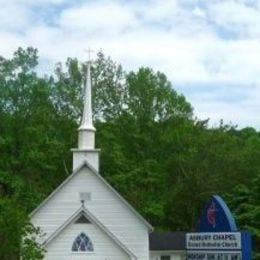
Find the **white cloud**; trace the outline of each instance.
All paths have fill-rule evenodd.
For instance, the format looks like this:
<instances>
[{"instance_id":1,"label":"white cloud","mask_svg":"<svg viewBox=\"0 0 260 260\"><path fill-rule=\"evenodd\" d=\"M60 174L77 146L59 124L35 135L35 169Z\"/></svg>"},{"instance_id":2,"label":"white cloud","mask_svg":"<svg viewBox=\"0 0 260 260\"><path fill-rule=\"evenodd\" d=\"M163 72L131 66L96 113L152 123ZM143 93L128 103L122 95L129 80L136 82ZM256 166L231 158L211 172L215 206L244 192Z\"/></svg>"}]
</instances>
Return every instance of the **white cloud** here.
<instances>
[{"instance_id":1,"label":"white cloud","mask_svg":"<svg viewBox=\"0 0 260 260\"><path fill-rule=\"evenodd\" d=\"M44 5L44 6L52 4L53 5L58 5L66 3L70 1L71 0L36 0L14 0L8 1L4 0L0 0L0 4L4 6L3 10L4 9L5 9L6 4L11 3L15 5L23 5L25 7L33 6L37 6Z\"/></svg>"},{"instance_id":2,"label":"white cloud","mask_svg":"<svg viewBox=\"0 0 260 260\"><path fill-rule=\"evenodd\" d=\"M18 31L23 29L29 26L30 24L30 10L21 5L15 4L10 1L5 1L4 5L0 3L2 7L0 9L0 29L6 31Z\"/></svg>"},{"instance_id":3,"label":"white cloud","mask_svg":"<svg viewBox=\"0 0 260 260\"><path fill-rule=\"evenodd\" d=\"M241 37L254 36L260 36L260 10L251 5L246 5L246 1L225 0L227 1L221 1L215 4L209 5L209 15L210 19L218 25L222 26L227 29L236 33Z\"/></svg>"},{"instance_id":4,"label":"white cloud","mask_svg":"<svg viewBox=\"0 0 260 260\"><path fill-rule=\"evenodd\" d=\"M115 60L122 63L123 67L130 71L141 66L150 66L157 70L162 70L189 99L195 108L196 114L204 118L210 117L215 122L221 118L244 126L247 124L260 127L260 120L258 116L260 108L258 101L260 97L260 59L256 56L260 51L260 19L259 13L260 7L246 4L244 0L237 1L225 0L206 1L201 5L201 1L177 0L124 1L120 0L78 1L72 2L65 0L43 0L37 1L14 0L0 11L0 46L2 55L8 55L19 46L34 46L38 48L45 65L49 64L45 71L49 72L51 67L58 61L63 61L69 56L83 60L86 55L83 50L90 46L97 50L102 49ZM198 89L199 85L208 86L205 90ZM41 10L36 15L34 10ZM40 15L45 14L44 20ZM36 5L41 9L34 9ZM14 16L7 16L11 12ZM221 88L215 86L227 86Z\"/></svg>"},{"instance_id":5,"label":"white cloud","mask_svg":"<svg viewBox=\"0 0 260 260\"><path fill-rule=\"evenodd\" d=\"M13 33L2 31L0 31L0 50L1 48L0 56L2 56L10 58L15 50L20 46L24 47L28 47L24 44L24 39L21 35Z\"/></svg>"},{"instance_id":6,"label":"white cloud","mask_svg":"<svg viewBox=\"0 0 260 260\"><path fill-rule=\"evenodd\" d=\"M260 97L259 92L259 87L252 90L249 86L243 88L248 88L251 93L246 97L237 101L233 100L229 101L225 100L225 98L216 100L212 99L212 96L208 95L194 98L193 103L195 108L195 112L198 117L202 119L210 118L210 122L213 124L217 124L220 120L220 119L224 119L225 123L230 123L231 121L233 125L237 125L237 123L239 127L245 127L250 126L257 127L259 130L260 125L259 116L260 111L259 100ZM226 97L230 97L234 94L231 92L226 93ZM250 92L245 89L244 92Z\"/></svg>"},{"instance_id":7,"label":"white cloud","mask_svg":"<svg viewBox=\"0 0 260 260\"><path fill-rule=\"evenodd\" d=\"M98 1L97 3L90 3L83 5L71 8L62 12L60 17L59 24L63 29L70 30L79 30L83 33L101 34L110 34L115 32L118 33L123 33L123 30L128 30L137 25L137 20L134 13L128 10L124 5L120 5L112 2L107 2L104 6L104 3Z\"/></svg>"},{"instance_id":8,"label":"white cloud","mask_svg":"<svg viewBox=\"0 0 260 260\"><path fill-rule=\"evenodd\" d=\"M141 14L144 19L149 22L158 23L163 23L168 22L172 20L172 17L177 16L182 10L179 8L178 1L174 0L168 0L164 1L156 0L155 1L151 1L149 5L144 5L140 7L140 5L135 6L136 10L141 10Z\"/></svg>"}]
</instances>

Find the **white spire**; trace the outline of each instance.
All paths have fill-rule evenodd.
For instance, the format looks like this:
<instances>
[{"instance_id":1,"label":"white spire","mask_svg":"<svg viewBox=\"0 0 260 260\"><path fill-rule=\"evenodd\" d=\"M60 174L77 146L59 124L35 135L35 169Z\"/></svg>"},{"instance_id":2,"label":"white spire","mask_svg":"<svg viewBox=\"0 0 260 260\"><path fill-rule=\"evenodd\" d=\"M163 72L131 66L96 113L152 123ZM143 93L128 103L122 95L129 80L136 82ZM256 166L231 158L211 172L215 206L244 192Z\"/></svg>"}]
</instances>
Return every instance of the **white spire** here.
<instances>
[{"instance_id":1,"label":"white spire","mask_svg":"<svg viewBox=\"0 0 260 260\"><path fill-rule=\"evenodd\" d=\"M73 155L73 170L75 170L84 163L86 162L98 171L99 169L99 155L100 149L95 149L95 129L93 125L92 115L92 111L91 78L91 68L90 53L92 52L89 48L88 51L89 58L87 64L87 68L85 80L83 81L84 93L84 105L81 123L78 129L78 148L72 149Z\"/></svg>"},{"instance_id":2,"label":"white spire","mask_svg":"<svg viewBox=\"0 0 260 260\"><path fill-rule=\"evenodd\" d=\"M90 58L87 64L87 73L86 78L84 82L84 102L83 113L82 117L81 124L78 130L79 132L78 148L81 149L94 149L95 143L95 129L93 125L92 112L92 101L91 70L91 63ZM90 54L91 50L89 49L88 51L90 56Z\"/></svg>"},{"instance_id":3,"label":"white spire","mask_svg":"<svg viewBox=\"0 0 260 260\"><path fill-rule=\"evenodd\" d=\"M91 61L88 61L87 64L87 73L86 78L84 82L84 105L82 118L80 128L79 126L79 130L95 130L94 125L93 127L92 110L92 95L91 76Z\"/></svg>"}]
</instances>

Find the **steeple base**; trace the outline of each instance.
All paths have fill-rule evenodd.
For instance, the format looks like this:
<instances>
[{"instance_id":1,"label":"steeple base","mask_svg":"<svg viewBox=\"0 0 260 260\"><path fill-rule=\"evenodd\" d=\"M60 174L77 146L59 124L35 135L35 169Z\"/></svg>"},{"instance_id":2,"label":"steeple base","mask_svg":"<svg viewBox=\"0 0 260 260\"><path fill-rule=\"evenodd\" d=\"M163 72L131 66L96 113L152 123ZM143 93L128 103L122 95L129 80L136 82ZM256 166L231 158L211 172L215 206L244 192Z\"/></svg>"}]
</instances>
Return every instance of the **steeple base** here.
<instances>
[{"instance_id":1,"label":"steeple base","mask_svg":"<svg viewBox=\"0 0 260 260\"><path fill-rule=\"evenodd\" d=\"M86 160L95 170L99 171L99 157L100 149L71 149L71 150L73 153L73 171L83 164Z\"/></svg>"},{"instance_id":2,"label":"steeple base","mask_svg":"<svg viewBox=\"0 0 260 260\"><path fill-rule=\"evenodd\" d=\"M79 149L86 150L84 149L89 150L94 149L95 145L95 129L89 129L79 128L78 133L78 145Z\"/></svg>"}]
</instances>

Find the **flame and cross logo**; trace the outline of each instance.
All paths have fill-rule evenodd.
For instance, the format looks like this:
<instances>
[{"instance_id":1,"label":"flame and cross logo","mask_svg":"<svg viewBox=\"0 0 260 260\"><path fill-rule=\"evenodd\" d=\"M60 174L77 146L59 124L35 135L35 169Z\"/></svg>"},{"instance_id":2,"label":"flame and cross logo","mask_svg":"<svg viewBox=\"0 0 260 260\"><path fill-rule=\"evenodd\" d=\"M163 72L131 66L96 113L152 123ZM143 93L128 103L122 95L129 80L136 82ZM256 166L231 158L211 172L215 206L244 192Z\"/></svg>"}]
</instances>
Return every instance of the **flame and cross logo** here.
<instances>
[{"instance_id":1,"label":"flame and cross logo","mask_svg":"<svg viewBox=\"0 0 260 260\"><path fill-rule=\"evenodd\" d=\"M216 213L218 210L216 207L215 203L213 200L209 205L207 209L207 220L210 225L212 225L213 228L217 227L216 226Z\"/></svg>"}]
</instances>

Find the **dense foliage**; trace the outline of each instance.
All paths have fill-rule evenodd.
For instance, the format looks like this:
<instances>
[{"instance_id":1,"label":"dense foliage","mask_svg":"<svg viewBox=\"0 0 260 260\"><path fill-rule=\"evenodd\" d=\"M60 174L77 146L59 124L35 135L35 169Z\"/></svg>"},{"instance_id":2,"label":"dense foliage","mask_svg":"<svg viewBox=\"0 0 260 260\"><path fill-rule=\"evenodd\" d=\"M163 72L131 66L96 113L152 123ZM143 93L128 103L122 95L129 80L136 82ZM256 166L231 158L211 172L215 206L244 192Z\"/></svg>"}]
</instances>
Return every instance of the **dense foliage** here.
<instances>
[{"instance_id":1,"label":"dense foliage","mask_svg":"<svg viewBox=\"0 0 260 260\"><path fill-rule=\"evenodd\" d=\"M185 98L176 92L164 74L148 68L141 68L136 72L125 73L121 67L100 52L92 68L94 115L95 125L97 129L97 147L101 149L101 173L156 229L179 230L194 230L203 206L210 195L216 193L225 198L235 215L240 229L248 229L254 234L257 250L259 250L260 238L260 133L250 127L239 130L232 126L220 123L219 127L210 128L206 122L194 118L192 108ZM70 148L77 146L77 127L82 109L82 94L81 83L84 79L85 66L75 59L68 58L65 68L61 64L57 64L54 74L50 76L40 77L35 72L38 60L37 51L32 48L23 49L19 48L10 60L0 56L0 237L0 259L19 259L19 255L27 259L41 259L42 252L33 239L28 239L22 243L21 237L28 233L39 234L38 230L28 224L28 213L71 173L71 155Z\"/></svg>"}]
</instances>

